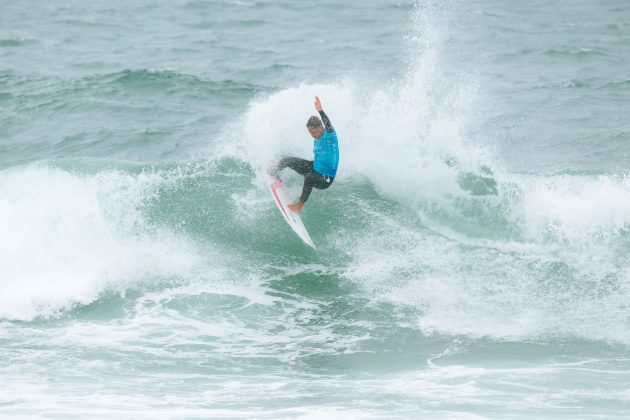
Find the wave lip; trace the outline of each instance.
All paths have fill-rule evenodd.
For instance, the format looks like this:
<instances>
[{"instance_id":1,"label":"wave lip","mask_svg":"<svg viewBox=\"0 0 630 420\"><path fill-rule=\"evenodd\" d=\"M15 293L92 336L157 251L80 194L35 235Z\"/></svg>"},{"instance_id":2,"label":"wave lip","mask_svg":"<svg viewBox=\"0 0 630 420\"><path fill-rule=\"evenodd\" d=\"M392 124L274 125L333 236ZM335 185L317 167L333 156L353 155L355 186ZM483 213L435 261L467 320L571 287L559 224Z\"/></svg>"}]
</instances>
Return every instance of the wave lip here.
<instances>
[{"instance_id":1,"label":"wave lip","mask_svg":"<svg viewBox=\"0 0 630 420\"><path fill-rule=\"evenodd\" d=\"M90 176L79 176L57 169L34 166L28 166L0 172L0 274L0 285L4 291L0 296L0 318L22 320L55 316L77 304L87 304L95 300L105 290L124 290L128 284L150 278L171 278L189 274L200 266L202 259L191 242L167 230L154 227L147 223L142 212L143 205L155 192L155 187L166 180L157 174L142 174L135 176L115 171L103 172Z\"/></svg>"}]
</instances>

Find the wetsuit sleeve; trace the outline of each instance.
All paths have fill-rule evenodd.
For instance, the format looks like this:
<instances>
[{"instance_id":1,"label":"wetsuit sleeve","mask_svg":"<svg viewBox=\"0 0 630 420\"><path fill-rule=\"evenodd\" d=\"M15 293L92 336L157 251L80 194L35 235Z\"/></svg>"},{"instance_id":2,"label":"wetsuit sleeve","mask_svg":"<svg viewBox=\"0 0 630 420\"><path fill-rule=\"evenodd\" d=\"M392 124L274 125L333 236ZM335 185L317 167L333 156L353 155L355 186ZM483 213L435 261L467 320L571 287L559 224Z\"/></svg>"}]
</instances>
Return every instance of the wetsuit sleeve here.
<instances>
[{"instance_id":1,"label":"wetsuit sleeve","mask_svg":"<svg viewBox=\"0 0 630 420\"><path fill-rule=\"evenodd\" d=\"M321 111L319 111L320 116L324 124L325 128L328 132L332 132L335 130L334 129L329 119L323 110Z\"/></svg>"}]
</instances>

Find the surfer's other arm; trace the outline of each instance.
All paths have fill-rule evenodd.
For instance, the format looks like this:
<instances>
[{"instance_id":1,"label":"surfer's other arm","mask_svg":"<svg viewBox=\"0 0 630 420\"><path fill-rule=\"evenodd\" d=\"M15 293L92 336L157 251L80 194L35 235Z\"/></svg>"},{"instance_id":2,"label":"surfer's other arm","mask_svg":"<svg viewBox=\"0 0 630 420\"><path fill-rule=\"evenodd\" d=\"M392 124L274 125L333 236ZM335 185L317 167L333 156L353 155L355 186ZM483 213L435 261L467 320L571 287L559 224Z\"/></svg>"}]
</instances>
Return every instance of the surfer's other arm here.
<instances>
[{"instance_id":1,"label":"surfer's other arm","mask_svg":"<svg viewBox=\"0 0 630 420\"><path fill-rule=\"evenodd\" d=\"M316 95L315 99L316 99L314 103L315 107L318 112L325 127L326 131L331 132L335 131L334 130L334 129L330 121L330 120L323 110L320 99Z\"/></svg>"}]
</instances>

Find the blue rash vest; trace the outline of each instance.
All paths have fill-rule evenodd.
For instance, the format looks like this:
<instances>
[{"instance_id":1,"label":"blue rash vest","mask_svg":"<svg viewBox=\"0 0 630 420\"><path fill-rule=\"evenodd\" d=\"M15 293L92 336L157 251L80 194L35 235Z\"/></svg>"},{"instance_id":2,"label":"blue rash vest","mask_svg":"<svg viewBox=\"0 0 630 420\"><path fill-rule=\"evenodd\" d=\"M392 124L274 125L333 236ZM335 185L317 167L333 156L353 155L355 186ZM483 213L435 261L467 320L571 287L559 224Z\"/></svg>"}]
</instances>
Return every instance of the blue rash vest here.
<instances>
[{"instance_id":1,"label":"blue rash vest","mask_svg":"<svg viewBox=\"0 0 630 420\"><path fill-rule=\"evenodd\" d=\"M325 126L325 129L320 138L314 140L314 148L313 146L314 158L313 167L315 171L323 175L331 177L335 177L339 160L339 152L337 135L328 118L325 113L321 110L320 115Z\"/></svg>"}]
</instances>

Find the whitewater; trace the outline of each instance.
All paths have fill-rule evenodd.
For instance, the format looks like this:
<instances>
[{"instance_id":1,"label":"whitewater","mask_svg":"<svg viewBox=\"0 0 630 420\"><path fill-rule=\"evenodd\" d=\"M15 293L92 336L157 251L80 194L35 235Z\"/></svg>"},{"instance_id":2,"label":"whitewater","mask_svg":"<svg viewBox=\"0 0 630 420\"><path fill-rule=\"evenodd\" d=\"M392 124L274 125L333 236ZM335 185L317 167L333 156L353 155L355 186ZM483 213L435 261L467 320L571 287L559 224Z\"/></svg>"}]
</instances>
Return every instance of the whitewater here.
<instances>
[{"instance_id":1,"label":"whitewater","mask_svg":"<svg viewBox=\"0 0 630 420\"><path fill-rule=\"evenodd\" d=\"M630 128L626 113L630 100L630 7L623 1L575 2L570 9L556 2L512 4L490 0L451 3L398 1L296 3L288 1L180 1L171 2L17 3L4 5L0 23L0 416L8 418L623 418L630 416ZM312 157L312 140L304 127L318 95L338 134L341 159L333 187L314 191L301 215L318 249L306 248L277 212L264 176L265 169L282 155ZM292 195L299 196L302 178L286 170L282 175Z\"/></svg>"}]
</instances>

